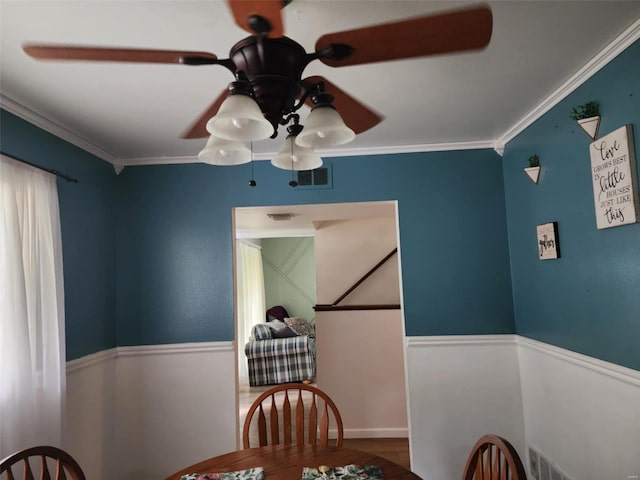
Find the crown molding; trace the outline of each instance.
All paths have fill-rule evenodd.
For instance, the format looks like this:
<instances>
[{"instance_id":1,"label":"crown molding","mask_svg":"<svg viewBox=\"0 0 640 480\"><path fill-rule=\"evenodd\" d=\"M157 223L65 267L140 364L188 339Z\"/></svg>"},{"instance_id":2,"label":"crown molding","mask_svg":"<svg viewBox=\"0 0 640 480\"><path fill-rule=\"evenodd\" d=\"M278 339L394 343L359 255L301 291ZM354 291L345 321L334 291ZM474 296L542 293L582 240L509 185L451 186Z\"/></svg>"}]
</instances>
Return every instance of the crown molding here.
<instances>
[{"instance_id":1,"label":"crown molding","mask_svg":"<svg viewBox=\"0 0 640 480\"><path fill-rule=\"evenodd\" d=\"M317 152L321 157L326 158L355 156L378 155L424 152L432 152L462 150L491 149L495 147L495 140L487 141L429 144L396 146L364 148L327 150ZM154 157L121 159L120 162L123 167L149 165L203 163L195 156L181 156L171 157L164 156L160 157ZM254 153L254 160L270 160L275 156L277 152L268 152L264 153Z\"/></svg>"},{"instance_id":2,"label":"crown molding","mask_svg":"<svg viewBox=\"0 0 640 480\"><path fill-rule=\"evenodd\" d=\"M375 155L395 154L410 153L435 152L447 151L464 150L490 149L494 148L495 140L488 140L486 141L460 142L408 145L402 145L366 148L336 149L321 151L317 152L322 158Z\"/></svg>"},{"instance_id":3,"label":"crown molding","mask_svg":"<svg viewBox=\"0 0 640 480\"><path fill-rule=\"evenodd\" d=\"M124 167L135 166L158 165L180 164L197 163L203 163L195 156L177 156L173 157L169 156L163 156L159 157L147 157L124 159L120 160Z\"/></svg>"},{"instance_id":4,"label":"crown molding","mask_svg":"<svg viewBox=\"0 0 640 480\"><path fill-rule=\"evenodd\" d=\"M9 112L28 122L53 135L93 155L109 163L113 164L117 172L117 166L122 163L117 157L101 148L89 141L81 137L59 124L45 117L37 112L0 93L0 108Z\"/></svg>"},{"instance_id":5,"label":"crown molding","mask_svg":"<svg viewBox=\"0 0 640 480\"><path fill-rule=\"evenodd\" d=\"M506 144L561 101L578 88L632 44L640 38L640 19L638 19L613 41L602 50L555 91L546 98L525 116L505 132L496 142L495 149L504 151Z\"/></svg>"}]
</instances>

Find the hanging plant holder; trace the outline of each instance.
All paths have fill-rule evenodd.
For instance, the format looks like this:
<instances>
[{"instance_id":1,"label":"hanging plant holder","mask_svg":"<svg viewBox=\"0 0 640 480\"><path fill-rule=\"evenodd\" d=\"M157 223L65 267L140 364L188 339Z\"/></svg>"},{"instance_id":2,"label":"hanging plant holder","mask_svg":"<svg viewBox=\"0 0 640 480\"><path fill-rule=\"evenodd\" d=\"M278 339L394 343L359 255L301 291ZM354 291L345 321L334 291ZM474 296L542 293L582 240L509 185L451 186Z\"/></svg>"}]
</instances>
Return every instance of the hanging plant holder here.
<instances>
[{"instance_id":1,"label":"hanging plant holder","mask_svg":"<svg viewBox=\"0 0 640 480\"><path fill-rule=\"evenodd\" d=\"M600 123L601 116L594 116L592 117L584 118L577 121L579 125L590 137L593 140L597 139Z\"/></svg>"},{"instance_id":2,"label":"hanging plant holder","mask_svg":"<svg viewBox=\"0 0 640 480\"><path fill-rule=\"evenodd\" d=\"M538 182L540 171L541 166L538 166L534 167L528 167L524 169L526 174L527 174L534 184L537 184Z\"/></svg>"},{"instance_id":3,"label":"hanging plant holder","mask_svg":"<svg viewBox=\"0 0 640 480\"><path fill-rule=\"evenodd\" d=\"M591 101L584 104L572 108L570 116L573 120L577 121L579 125L589 136L593 141L597 138L600 122L600 116L599 105L597 101Z\"/></svg>"},{"instance_id":4,"label":"hanging plant holder","mask_svg":"<svg viewBox=\"0 0 640 480\"><path fill-rule=\"evenodd\" d=\"M538 182L540 171L540 166L539 159L538 155L534 154L534 155L530 156L528 160L529 164L529 167L525 168L525 172L533 182L535 184L539 183Z\"/></svg>"}]
</instances>

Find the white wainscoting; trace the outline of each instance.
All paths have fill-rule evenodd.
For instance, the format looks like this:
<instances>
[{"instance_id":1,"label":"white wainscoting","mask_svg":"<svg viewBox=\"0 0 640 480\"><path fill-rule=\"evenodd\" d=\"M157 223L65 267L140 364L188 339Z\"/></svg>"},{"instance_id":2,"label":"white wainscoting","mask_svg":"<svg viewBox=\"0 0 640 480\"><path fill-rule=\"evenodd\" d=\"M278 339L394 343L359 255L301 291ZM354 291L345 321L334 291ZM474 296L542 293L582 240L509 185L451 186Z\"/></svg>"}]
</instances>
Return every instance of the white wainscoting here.
<instances>
[{"instance_id":1,"label":"white wainscoting","mask_svg":"<svg viewBox=\"0 0 640 480\"><path fill-rule=\"evenodd\" d=\"M524 453L525 442L517 348L514 335L481 335L467 336L408 337L406 343L410 437L412 470L425 479L434 480L461 479L467 456L479 437L487 433L494 433L509 439L519 453Z\"/></svg>"},{"instance_id":2,"label":"white wainscoting","mask_svg":"<svg viewBox=\"0 0 640 480\"><path fill-rule=\"evenodd\" d=\"M496 433L509 439L527 464L526 445L533 445L572 480L626 479L640 473L640 372L514 335L482 335L476 336L406 337L410 445L413 471L427 480L447 480L460 478L470 447L483 433ZM201 459L236 449L237 421L234 351L232 341L143 347L121 347L74 360L67 363L67 412L64 446L78 459L90 480L156 480Z\"/></svg>"},{"instance_id":3,"label":"white wainscoting","mask_svg":"<svg viewBox=\"0 0 640 480\"><path fill-rule=\"evenodd\" d=\"M606 480L640 478L640 372L523 337L517 337L520 371L522 383L524 418L527 442L540 452L572 480Z\"/></svg>"},{"instance_id":4,"label":"white wainscoting","mask_svg":"<svg viewBox=\"0 0 640 480\"><path fill-rule=\"evenodd\" d=\"M65 432L65 446L76 457L91 480L159 480L191 463L237 449L237 420L235 355L232 342L203 343L126 347L121 347L67 363L67 428Z\"/></svg>"},{"instance_id":5,"label":"white wainscoting","mask_svg":"<svg viewBox=\"0 0 640 480\"><path fill-rule=\"evenodd\" d=\"M66 413L63 434L63 446L81 465L88 480L114 479L113 462L114 457L113 450L114 441L115 367L117 352L115 348L67 362L67 386Z\"/></svg>"},{"instance_id":6,"label":"white wainscoting","mask_svg":"<svg viewBox=\"0 0 640 480\"><path fill-rule=\"evenodd\" d=\"M118 470L116 474L119 480L157 480L200 460L236 449L237 416L234 348L232 342L216 342L160 346L119 348L116 369L115 436Z\"/></svg>"}]
</instances>

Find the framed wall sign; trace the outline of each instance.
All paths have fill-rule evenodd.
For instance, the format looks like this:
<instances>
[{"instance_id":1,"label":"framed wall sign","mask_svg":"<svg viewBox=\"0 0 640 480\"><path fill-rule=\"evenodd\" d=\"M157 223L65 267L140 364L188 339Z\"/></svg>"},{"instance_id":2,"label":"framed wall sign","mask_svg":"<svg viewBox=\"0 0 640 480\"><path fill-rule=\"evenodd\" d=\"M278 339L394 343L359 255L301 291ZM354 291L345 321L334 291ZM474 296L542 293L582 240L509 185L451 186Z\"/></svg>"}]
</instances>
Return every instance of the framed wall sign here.
<instances>
[{"instance_id":1,"label":"framed wall sign","mask_svg":"<svg viewBox=\"0 0 640 480\"><path fill-rule=\"evenodd\" d=\"M560 258L560 251L558 241L557 221L544 224L537 226L538 254L540 260L555 259Z\"/></svg>"},{"instance_id":2,"label":"framed wall sign","mask_svg":"<svg viewBox=\"0 0 640 480\"><path fill-rule=\"evenodd\" d=\"M626 125L590 143L590 155L596 220L597 228L602 229L634 223L640 220L640 202L638 195L637 171L634 150L632 125Z\"/></svg>"}]
</instances>

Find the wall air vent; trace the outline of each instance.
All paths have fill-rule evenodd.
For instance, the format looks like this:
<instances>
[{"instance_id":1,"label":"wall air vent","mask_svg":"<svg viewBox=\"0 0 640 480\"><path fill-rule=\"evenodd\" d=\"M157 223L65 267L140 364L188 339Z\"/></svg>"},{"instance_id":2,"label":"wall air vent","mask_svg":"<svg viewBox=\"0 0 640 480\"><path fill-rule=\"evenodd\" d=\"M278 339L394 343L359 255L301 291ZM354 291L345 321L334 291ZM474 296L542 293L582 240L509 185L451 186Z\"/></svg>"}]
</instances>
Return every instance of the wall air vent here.
<instances>
[{"instance_id":1,"label":"wall air vent","mask_svg":"<svg viewBox=\"0 0 640 480\"><path fill-rule=\"evenodd\" d=\"M295 216L295 214L291 213L268 213L267 216L273 220L276 221L285 221L289 220Z\"/></svg>"},{"instance_id":2,"label":"wall air vent","mask_svg":"<svg viewBox=\"0 0 640 480\"><path fill-rule=\"evenodd\" d=\"M319 188L328 189L332 189L332 164L326 164L314 170L302 171L297 171L297 176L298 188L309 189L314 189Z\"/></svg>"}]
</instances>

